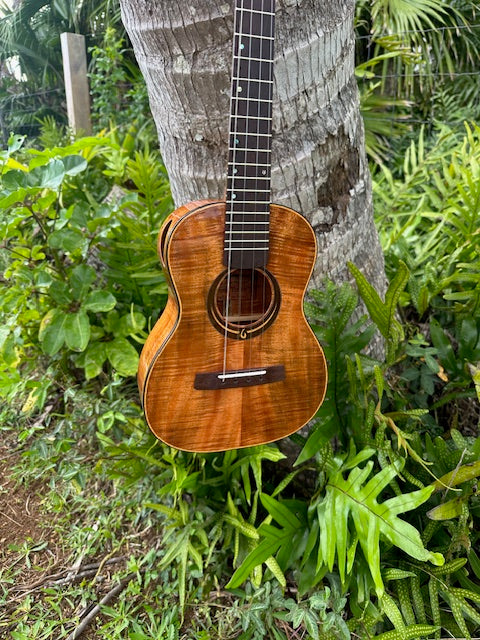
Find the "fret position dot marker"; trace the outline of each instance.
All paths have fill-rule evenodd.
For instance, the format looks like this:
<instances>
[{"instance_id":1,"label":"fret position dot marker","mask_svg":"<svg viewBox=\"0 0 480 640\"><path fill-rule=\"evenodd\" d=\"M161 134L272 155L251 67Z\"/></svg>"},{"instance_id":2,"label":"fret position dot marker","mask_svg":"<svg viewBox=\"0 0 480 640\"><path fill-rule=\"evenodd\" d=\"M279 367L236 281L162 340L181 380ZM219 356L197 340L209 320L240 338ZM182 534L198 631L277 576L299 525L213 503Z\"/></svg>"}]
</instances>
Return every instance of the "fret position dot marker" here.
<instances>
[{"instance_id":1,"label":"fret position dot marker","mask_svg":"<svg viewBox=\"0 0 480 640\"><path fill-rule=\"evenodd\" d=\"M245 46L242 42L242 44L240 44L240 48L242 51L245 47Z\"/></svg>"},{"instance_id":2,"label":"fret position dot marker","mask_svg":"<svg viewBox=\"0 0 480 640\"><path fill-rule=\"evenodd\" d=\"M233 170L234 175L235 174L239 173L238 172L238 171L235 167Z\"/></svg>"},{"instance_id":3,"label":"fret position dot marker","mask_svg":"<svg viewBox=\"0 0 480 640\"><path fill-rule=\"evenodd\" d=\"M235 199L236 198L236 194L232 194L232 199Z\"/></svg>"},{"instance_id":4,"label":"fret position dot marker","mask_svg":"<svg viewBox=\"0 0 480 640\"><path fill-rule=\"evenodd\" d=\"M242 87L240 86L237 87L237 92L241 92L242 91Z\"/></svg>"}]
</instances>

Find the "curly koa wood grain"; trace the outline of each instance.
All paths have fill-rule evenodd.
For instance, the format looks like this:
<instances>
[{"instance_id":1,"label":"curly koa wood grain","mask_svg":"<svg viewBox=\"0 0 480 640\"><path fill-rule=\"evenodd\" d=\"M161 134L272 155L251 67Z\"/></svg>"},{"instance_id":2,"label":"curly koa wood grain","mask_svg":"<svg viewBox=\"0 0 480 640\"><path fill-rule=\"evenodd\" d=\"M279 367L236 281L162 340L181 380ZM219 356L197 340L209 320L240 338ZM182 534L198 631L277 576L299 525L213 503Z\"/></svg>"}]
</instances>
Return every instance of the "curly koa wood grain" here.
<instances>
[{"instance_id":1,"label":"curly koa wood grain","mask_svg":"<svg viewBox=\"0 0 480 640\"><path fill-rule=\"evenodd\" d=\"M304 316L303 298L315 259L316 247L314 231L301 215L286 207L271 204L270 219L270 255L266 268L278 285L280 298L274 319L264 330L247 339L225 337L214 325L208 311L208 301L212 285L225 268L223 261L223 240L225 217L225 203L199 201L177 210L165 222L159 234L159 253L170 284L169 297L166 309L149 336L141 354L138 381L146 418L154 434L168 444L180 449L203 452L224 450L270 442L284 437L299 429L314 416L324 397L327 375L324 354ZM230 383L223 388L198 389L198 380L216 372L233 372L243 381L236 387ZM266 375L260 384L255 384L255 375ZM253 372L248 382L242 378Z\"/></svg>"}]
</instances>

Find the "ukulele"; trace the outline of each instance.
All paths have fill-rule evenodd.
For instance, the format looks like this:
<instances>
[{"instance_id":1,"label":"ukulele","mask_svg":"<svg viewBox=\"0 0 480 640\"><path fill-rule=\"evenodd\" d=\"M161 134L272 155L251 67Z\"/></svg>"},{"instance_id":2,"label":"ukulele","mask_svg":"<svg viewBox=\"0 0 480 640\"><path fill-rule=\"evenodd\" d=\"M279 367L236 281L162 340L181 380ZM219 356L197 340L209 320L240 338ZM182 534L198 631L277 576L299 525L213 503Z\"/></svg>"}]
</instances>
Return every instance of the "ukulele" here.
<instances>
[{"instance_id":1,"label":"ukulele","mask_svg":"<svg viewBox=\"0 0 480 640\"><path fill-rule=\"evenodd\" d=\"M235 0L233 55L226 201L206 200L192 202L174 211L163 223L158 238L158 252L170 288L165 310L147 338L140 359L138 376L139 388L146 419L153 433L168 445L188 451L212 452L267 443L292 434L312 418L323 401L327 378L324 354L304 315L303 299L316 257L315 232L303 216L287 207L270 203L271 141L275 0Z\"/></svg>"}]
</instances>

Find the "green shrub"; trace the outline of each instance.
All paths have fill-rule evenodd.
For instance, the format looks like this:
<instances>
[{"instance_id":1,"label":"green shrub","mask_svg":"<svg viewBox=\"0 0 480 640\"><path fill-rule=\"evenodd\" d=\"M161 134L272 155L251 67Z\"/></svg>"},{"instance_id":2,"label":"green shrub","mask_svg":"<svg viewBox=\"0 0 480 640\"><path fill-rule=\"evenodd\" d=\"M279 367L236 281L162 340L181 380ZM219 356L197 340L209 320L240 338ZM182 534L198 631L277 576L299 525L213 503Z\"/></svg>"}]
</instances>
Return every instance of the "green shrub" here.
<instances>
[{"instance_id":1,"label":"green shrub","mask_svg":"<svg viewBox=\"0 0 480 640\"><path fill-rule=\"evenodd\" d=\"M18 391L16 373L33 376L23 386L32 387L24 407L25 411L43 406L49 386L69 377L73 371L77 380L89 380L100 375L105 367L123 377L136 375L139 346L146 336L145 329L151 310L149 296L143 290L148 284L150 293L154 287L160 309L165 298L166 288L155 251L155 235L161 219L170 207L168 184L157 155L148 152L129 158L128 151L110 138L85 138L66 146L43 151L27 150L20 156L23 139L13 135L8 150L2 153L3 168L0 180L0 233L2 238L1 253L5 291L1 298L0 313L2 320L0 343L4 393L14 394ZM119 157L125 158L121 172L114 177L123 181L129 171L136 186L135 191L123 191L119 197L110 201L107 196L112 184L111 173L101 165ZM13 372L10 392L6 379ZM134 244L137 237L142 237L142 244ZM160 166L150 170L155 161ZM127 277L131 284L125 288Z\"/></svg>"}]
</instances>

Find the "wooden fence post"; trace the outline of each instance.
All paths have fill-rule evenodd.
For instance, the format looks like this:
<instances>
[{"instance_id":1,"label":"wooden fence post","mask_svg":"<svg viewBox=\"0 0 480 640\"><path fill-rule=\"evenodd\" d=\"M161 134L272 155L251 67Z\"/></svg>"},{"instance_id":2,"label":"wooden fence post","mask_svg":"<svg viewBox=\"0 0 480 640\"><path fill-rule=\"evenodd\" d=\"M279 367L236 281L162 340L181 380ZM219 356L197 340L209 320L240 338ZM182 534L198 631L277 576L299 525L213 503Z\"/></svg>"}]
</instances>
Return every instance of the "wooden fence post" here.
<instances>
[{"instance_id":1,"label":"wooden fence post","mask_svg":"<svg viewBox=\"0 0 480 640\"><path fill-rule=\"evenodd\" d=\"M68 118L70 129L76 134L90 135L92 131L90 112L90 98L87 71L85 36L72 33L61 33L61 44L65 84Z\"/></svg>"}]
</instances>

